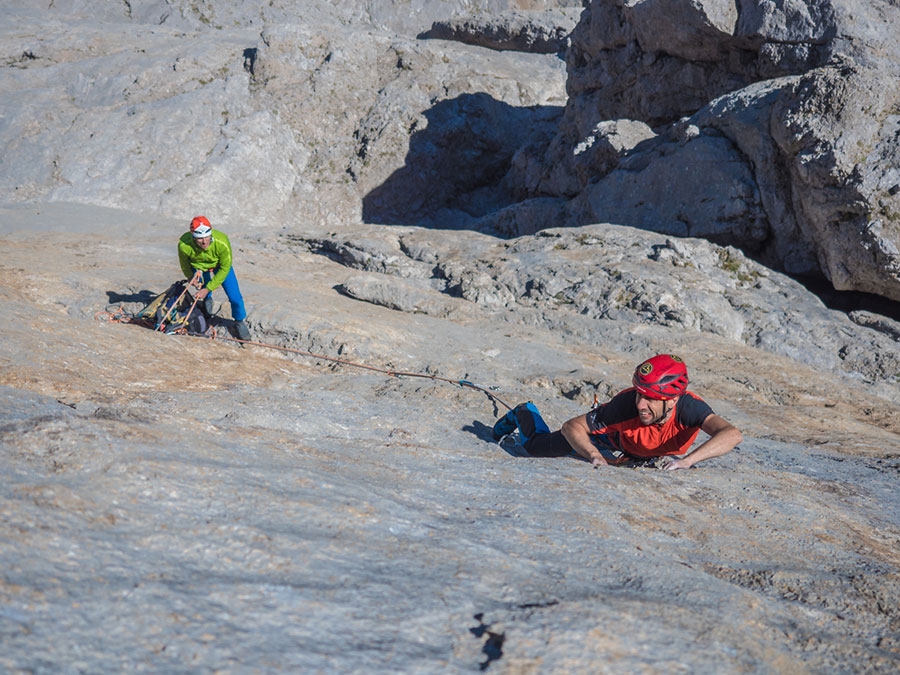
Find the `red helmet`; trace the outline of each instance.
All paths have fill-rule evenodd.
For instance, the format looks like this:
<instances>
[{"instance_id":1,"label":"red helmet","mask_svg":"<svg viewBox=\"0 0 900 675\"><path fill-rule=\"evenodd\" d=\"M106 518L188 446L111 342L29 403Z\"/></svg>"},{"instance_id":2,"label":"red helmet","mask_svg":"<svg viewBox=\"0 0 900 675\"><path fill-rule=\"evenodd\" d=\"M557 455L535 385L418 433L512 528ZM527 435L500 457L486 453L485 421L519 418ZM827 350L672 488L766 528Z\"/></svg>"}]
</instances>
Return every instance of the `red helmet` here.
<instances>
[{"instance_id":1,"label":"red helmet","mask_svg":"<svg viewBox=\"0 0 900 675\"><path fill-rule=\"evenodd\" d=\"M204 216L197 216L192 219L190 226L190 232L195 239L204 238L210 236L212 232L210 221Z\"/></svg>"},{"instance_id":2,"label":"red helmet","mask_svg":"<svg viewBox=\"0 0 900 675\"><path fill-rule=\"evenodd\" d=\"M635 369L633 377L633 386L641 395L651 399L660 400L671 400L685 392L689 383L686 365L677 355L662 354L653 357L643 362Z\"/></svg>"}]
</instances>

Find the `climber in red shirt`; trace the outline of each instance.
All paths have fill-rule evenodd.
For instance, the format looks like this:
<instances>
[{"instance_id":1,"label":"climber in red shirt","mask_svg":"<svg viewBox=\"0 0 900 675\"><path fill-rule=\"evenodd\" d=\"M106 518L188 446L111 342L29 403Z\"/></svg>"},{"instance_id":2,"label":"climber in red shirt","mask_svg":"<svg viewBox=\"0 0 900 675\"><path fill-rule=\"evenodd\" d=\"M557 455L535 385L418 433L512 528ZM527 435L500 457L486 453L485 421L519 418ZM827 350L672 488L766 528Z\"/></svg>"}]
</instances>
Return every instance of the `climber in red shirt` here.
<instances>
[{"instance_id":1,"label":"climber in red shirt","mask_svg":"<svg viewBox=\"0 0 900 675\"><path fill-rule=\"evenodd\" d=\"M709 405L698 396L687 390L689 380L685 363L676 355L660 354L645 361L635 368L631 388L623 390L606 403L564 423L559 431L551 432L533 403L524 403L511 410L494 425L494 437L498 440L518 429L529 455L540 457L554 457L575 454L592 463L595 467L623 461L670 457L663 467L669 470L688 468L701 461L726 454L742 441L742 434L738 429L712 411ZM689 452L700 430L710 437L693 451Z\"/></svg>"}]
</instances>

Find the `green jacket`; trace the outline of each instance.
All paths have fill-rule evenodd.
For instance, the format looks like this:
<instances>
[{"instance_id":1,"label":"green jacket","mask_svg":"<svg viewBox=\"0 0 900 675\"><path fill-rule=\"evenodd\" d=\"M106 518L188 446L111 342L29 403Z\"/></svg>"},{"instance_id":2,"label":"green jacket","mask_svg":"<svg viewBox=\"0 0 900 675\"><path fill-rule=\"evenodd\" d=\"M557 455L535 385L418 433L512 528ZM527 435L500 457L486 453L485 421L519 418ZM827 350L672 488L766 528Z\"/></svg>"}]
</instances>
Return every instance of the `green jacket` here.
<instances>
[{"instance_id":1,"label":"green jacket","mask_svg":"<svg viewBox=\"0 0 900 675\"><path fill-rule=\"evenodd\" d=\"M215 290L221 286L231 269L232 265L232 250L228 237L220 231L212 229L212 241L208 249L204 251L195 244L191 233L187 232L180 237L178 244L178 251L180 266L186 278L191 279L196 270L215 270L214 274L205 287L211 291Z\"/></svg>"}]
</instances>

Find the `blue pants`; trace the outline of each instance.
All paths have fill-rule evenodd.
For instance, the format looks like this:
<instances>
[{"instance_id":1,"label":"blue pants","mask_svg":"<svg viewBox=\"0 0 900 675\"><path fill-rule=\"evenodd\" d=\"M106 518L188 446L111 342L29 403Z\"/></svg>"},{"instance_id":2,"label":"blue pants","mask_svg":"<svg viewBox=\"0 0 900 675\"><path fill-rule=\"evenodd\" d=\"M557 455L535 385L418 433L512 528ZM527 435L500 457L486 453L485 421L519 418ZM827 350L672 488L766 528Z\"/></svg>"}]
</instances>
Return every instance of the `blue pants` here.
<instances>
[{"instance_id":1,"label":"blue pants","mask_svg":"<svg viewBox=\"0 0 900 675\"><path fill-rule=\"evenodd\" d=\"M243 321L247 314L242 296L236 276L232 266L221 287L225 292L230 302L232 317L235 321ZM204 284L208 283L214 274L216 270L203 271L203 280Z\"/></svg>"}]
</instances>

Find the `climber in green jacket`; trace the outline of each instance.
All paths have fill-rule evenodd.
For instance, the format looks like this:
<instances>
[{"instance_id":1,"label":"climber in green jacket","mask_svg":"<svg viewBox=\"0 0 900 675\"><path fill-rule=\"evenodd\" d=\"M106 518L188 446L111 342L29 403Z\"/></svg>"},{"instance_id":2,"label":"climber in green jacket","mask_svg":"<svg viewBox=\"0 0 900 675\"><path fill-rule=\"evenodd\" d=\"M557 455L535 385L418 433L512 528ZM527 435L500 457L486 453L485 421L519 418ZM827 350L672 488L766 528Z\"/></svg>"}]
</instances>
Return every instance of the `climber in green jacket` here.
<instances>
[{"instance_id":1,"label":"climber in green jacket","mask_svg":"<svg viewBox=\"0 0 900 675\"><path fill-rule=\"evenodd\" d=\"M242 296L232 263L232 249L229 239L223 232L212 229L210 222L205 216L197 216L192 219L189 230L179 238L178 249L180 266L187 279L193 279L196 271L200 271L202 275L199 281L192 284L199 289L196 295L198 301L202 301L208 314L212 315L212 292L220 287L225 291L231 306L232 316L236 335L241 340L250 340L250 335L245 321L247 314Z\"/></svg>"}]
</instances>

